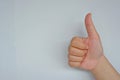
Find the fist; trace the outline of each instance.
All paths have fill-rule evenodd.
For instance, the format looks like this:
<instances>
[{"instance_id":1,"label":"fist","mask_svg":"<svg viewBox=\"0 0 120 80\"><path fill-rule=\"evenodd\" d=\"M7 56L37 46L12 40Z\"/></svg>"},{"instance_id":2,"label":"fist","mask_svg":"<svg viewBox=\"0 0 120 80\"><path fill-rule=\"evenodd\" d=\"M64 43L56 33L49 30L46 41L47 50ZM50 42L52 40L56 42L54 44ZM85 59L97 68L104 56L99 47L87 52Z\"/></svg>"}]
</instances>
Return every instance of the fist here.
<instances>
[{"instance_id":1,"label":"fist","mask_svg":"<svg viewBox=\"0 0 120 80\"><path fill-rule=\"evenodd\" d=\"M81 68L83 69L90 70L94 69L99 61L99 60L103 55L103 51L102 46L99 35L98 34L95 28L91 18L91 15L92 14L88 13L85 18L85 23L88 35L89 36L85 38L75 37L71 40L71 41L68 52L69 52L68 56L69 60L69 65L73 67Z\"/></svg>"}]
</instances>

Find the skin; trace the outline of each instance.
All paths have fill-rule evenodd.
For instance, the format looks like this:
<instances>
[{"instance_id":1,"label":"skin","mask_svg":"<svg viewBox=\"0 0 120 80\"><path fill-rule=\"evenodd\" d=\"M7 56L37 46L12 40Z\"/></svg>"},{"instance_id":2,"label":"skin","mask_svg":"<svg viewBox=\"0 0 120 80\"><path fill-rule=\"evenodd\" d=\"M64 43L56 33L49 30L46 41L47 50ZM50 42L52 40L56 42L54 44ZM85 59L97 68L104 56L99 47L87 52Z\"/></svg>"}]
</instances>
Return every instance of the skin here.
<instances>
[{"instance_id":1,"label":"skin","mask_svg":"<svg viewBox=\"0 0 120 80\"><path fill-rule=\"evenodd\" d=\"M77 37L77 36L72 39L68 50L69 54L68 53L69 62L68 62L71 67L79 68L91 71L91 73L95 76L96 80L120 80L120 76L117 71L116 71L105 57L104 54L101 42L100 37L96 30L92 20L91 18L91 14L89 13L88 13L85 18L85 22L86 28L88 35L89 36L85 38Z\"/></svg>"}]
</instances>

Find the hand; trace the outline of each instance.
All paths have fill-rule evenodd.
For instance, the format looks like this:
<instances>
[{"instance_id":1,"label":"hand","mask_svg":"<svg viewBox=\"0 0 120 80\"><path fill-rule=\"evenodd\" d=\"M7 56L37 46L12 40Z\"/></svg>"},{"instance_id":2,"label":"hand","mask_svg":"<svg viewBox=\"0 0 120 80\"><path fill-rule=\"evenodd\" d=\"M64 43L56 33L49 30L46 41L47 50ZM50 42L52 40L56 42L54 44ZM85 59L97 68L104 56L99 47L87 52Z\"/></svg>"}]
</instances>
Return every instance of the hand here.
<instances>
[{"instance_id":1,"label":"hand","mask_svg":"<svg viewBox=\"0 0 120 80\"><path fill-rule=\"evenodd\" d=\"M85 18L85 23L88 35L88 36L89 37L85 38L74 37L71 41L69 48L69 55L68 53L69 59L69 65L73 67L82 68L87 70L91 70L96 67L96 66L99 61L99 60L103 55L103 51L101 43L100 38L95 28L91 18L91 14L89 13L88 13Z\"/></svg>"}]
</instances>

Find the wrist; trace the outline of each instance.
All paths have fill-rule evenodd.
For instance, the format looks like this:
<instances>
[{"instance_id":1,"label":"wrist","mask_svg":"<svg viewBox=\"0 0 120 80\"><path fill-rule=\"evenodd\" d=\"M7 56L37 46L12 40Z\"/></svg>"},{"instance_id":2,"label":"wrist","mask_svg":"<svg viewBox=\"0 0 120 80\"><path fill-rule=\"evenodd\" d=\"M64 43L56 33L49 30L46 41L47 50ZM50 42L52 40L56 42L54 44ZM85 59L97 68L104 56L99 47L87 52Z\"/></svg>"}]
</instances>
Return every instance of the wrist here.
<instances>
[{"instance_id":1,"label":"wrist","mask_svg":"<svg viewBox=\"0 0 120 80\"><path fill-rule=\"evenodd\" d=\"M100 58L99 60L98 58L98 61L96 65L91 71L93 73L100 69L101 68L103 63L104 63L106 59L104 55L103 54Z\"/></svg>"},{"instance_id":2,"label":"wrist","mask_svg":"<svg viewBox=\"0 0 120 80\"><path fill-rule=\"evenodd\" d=\"M99 59L97 66L96 64L95 69L94 67L91 71L94 76L96 80L120 80L120 78L119 74L113 67L109 62L105 56L101 56L100 61Z\"/></svg>"}]
</instances>

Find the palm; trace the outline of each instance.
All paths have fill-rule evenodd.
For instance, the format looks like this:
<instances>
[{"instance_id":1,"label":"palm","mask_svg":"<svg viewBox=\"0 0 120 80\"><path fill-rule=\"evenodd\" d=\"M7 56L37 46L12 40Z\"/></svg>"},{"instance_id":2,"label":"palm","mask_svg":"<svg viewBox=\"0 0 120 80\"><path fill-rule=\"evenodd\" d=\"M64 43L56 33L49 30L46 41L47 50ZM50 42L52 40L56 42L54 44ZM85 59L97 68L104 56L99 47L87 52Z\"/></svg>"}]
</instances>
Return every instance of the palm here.
<instances>
[{"instance_id":1,"label":"palm","mask_svg":"<svg viewBox=\"0 0 120 80\"><path fill-rule=\"evenodd\" d=\"M85 69L89 69L88 70L93 68L96 64L98 59L101 57L103 52L101 51L103 51L102 48L101 43L99 38L97 39L91 39L87 38L88 40L87 39L88 43L88 51L84 59L81 64L81 67Z\"/></svg>"}]
</instances>

